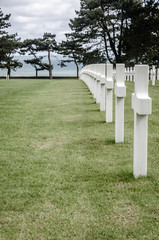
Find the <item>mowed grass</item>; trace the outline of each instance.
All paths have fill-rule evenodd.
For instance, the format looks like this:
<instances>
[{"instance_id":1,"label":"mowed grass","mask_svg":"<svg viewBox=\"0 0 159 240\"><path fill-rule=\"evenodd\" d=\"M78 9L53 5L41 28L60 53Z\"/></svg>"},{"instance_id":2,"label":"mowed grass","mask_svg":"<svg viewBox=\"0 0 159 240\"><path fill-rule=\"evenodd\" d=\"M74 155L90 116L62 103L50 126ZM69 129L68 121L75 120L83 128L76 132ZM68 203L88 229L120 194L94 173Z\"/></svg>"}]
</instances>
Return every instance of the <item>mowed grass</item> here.
<instances>
[{"instance_id":1,"label":"mowed grass","mask_svg":"<svg viewBox=\"0 0 159 240\"><path fill-rule=\"evenodd\" d=\"M127 82L127 96L125 100L125 143L115 144L114 138L115 134L114 123L105 124L105 113L99 111L99 106L93 98L85 84L80 80L0 80L0 87L0 218L0 240L100 240L125 239L154 240L159 239L159 110L159 83L156 87L149 86L149 94L153 101L153 112L149 119L148 160L148 178L133 179L133 111L131 107L131 94L134 88L133 83Z\"/></svg>"}]
</instances>

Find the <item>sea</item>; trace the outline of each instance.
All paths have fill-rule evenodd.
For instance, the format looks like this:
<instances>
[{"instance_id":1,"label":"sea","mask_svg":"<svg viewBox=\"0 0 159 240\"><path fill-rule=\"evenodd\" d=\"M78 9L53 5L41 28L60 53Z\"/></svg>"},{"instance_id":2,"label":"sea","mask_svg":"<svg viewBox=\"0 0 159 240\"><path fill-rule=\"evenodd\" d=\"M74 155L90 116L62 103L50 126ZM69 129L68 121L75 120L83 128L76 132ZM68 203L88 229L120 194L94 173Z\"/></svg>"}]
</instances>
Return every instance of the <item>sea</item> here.
<instances>
[{"instance_id":1,"label":"sea","mask_svg":"<svg viewBox=\"0 0 159 240\"><path fill-rule=\"evenodd\" d=\"M62 67L58 65L60 61L63 58L60 56L51 56L51 60L53 65L53 77L76 77L77 75L76 64L75 66L74 62L66 63L66 67ZM17 68L16 72L12 70L11 73L11 77L22 77L20 76L27 77L32 77L36 76L36 73L34 67L29 64L27 64L23 61L27 59L32 59L33 57L29 55L30 56L22 55L18 55L13 57L23 63L23 67L21 68ZM44 71L38 71L38 76L41 77L45 77L49 76L49 72L46 70L42 70ZM6 77L7 75L7 70L5 69L0 69L0 77ZM48 60L46 56L44 58L44 62L48 64ZM82 66L80 64L79 68L81 71Z\"/></svg>"}]
</instances>

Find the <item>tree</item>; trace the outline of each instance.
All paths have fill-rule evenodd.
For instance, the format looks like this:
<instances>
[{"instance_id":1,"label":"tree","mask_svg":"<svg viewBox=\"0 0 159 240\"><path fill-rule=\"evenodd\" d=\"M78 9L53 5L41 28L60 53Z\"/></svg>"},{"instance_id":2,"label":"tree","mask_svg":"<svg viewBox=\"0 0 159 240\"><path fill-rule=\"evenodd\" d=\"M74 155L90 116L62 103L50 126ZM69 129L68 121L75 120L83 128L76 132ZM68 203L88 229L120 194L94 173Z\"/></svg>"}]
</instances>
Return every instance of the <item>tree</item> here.
<instances>
[{"instance_id":1,"label":"tree","mask_svg":"<svg viewBox=\"0 0 159 240\"><path fill-rule=\"evenodd\" d=\"M37 40L35 39L27 39L25 40L24 40L21 46L21 54L27 54L33 56L33 58L31 59L24 60L25 63L30 64L35 68L36 72L36 77L38 77L38 71L45 69L45 63L43 63L42 59L44 58L42 57L37 56Z\"/></svg>"},{"instance_id":2,"label":"tree","mask_svg":"<svg viewBox=\"0 0 159 240\"><path fill-rule=\"evenodd\" d=\"M42 59L45 57L40 56L39 57L31 59L24 60L25 63L30 64L35 68L36 74L36 79L38 76L38 71L42 71L48 69L49 67L50 66L46 63L42 63Z\"/></svg>"},{"instance_id":3,"label":"tree","mask_svg":"<svg viewBox=\"0 0 159 240\"><path fill-rule=\"evenodd\" d=\"M98 46L104 50L107 58L109 62L113 63L118 62L118 63L122 62L123 44L124 38L123 36L125 27L128 26L129 22L125 15L126 10L124 10L134 2L132 1L120 1L100 0L102 1L96 0L91 1L89 0L81 0L81 7L80 12L76 11L77 17L70 21L70 26L73 31L77 32L82 35L85 40L95 46Z\"/></svg>"},{"instance_id":4,"label":"tree","mask_svg":"<svg viewBox=\"0 0 159 240\"><path fill-rule=\"evenodd\" d=\"M66 41L62 41L60 45L59 43L59 53L63 55L65 57L67 57L67 60L62 60L61 62L61 66L66 66L65 63L67 63L74 62L76 66L77 76L78 79L79 75L79 64L82 62L81 57L81 53L83 49L82 50L82 45L81 43L76 41L76 39L72 36L74 35L69 34L65 34L66 37Z\"/></svg>"},{"instance_id":5,"label":"tree","mask_svg":"<svg viewBox=\"0 0 159 240\"><path fill-rule=\"evenodd\" d=\"M21 62L15 59L14 58L14 54L17 52L21 45L20 38L17 38L17 34L14 34L10 35L6 34L0 38L0 52L1 52L3 57L0 62L0 68L7 69L7 75L10 79L11 71L12 70L16 71L17 68L20 68L24 65Z\"/></svg>"},{"instance_id":6,"label":"tree","mask_svg":"<svg viewBox=\"0 0 159 240\"><path fill-rule=\"evenodd\" d=\"M15 70L14 71L19 67L22 67L22 63L17 60L14 59L14 55L18 50L20 46L20 38L17 38L17 34L14 34L10 35L4 30L7 28L11 26L12 25L8 22L11 15L10 14L6 15L3 14L1 10L0 11L0 68L6 68L7 70L7 74L10 78L11 70Z\"/></svg>"},{"instance_id":7,"label":"tree","mask_svg":"<svg viewBox=\"0 0 159 240\"><path fill-rule=\"evenodd\" d=\"M43 61L44 57L45 56L38 56L38 52L39 40L37 39L28 39L24 40L21 46L21 54L28 54L34 57L31 59L24 60L25 63L28 64L32 65L35 69L36 73L36 77L38 77L38 71L47 70L48 70L48 64Z\"/></svg>"},{"instance_id":8,"label":"tree","mask_svg":"<svg viewBox=\"0 0 159 240\"><path fill-rule=\"evenodd\" d=\"M36 70L36 74L37 76L37 72L43 70L48 70L49 72L49 78L52 79L52 72L53 66L51 60L51 52L56 52L58 49L58 47L55 39L56 35L54 34L48 33L44 33L43 37L42 38L34 39L30 39L24 40L23 44L22 45L21 51L23 54L28 53L28 54L33 56L34 58L30 60L25 60L25 62L32 65ZM38 53L42 53L43 52L47 52L48 62L49 63L44 63L43 60L44 56L39 57Z\"/></svg>"},{"instance_id":9,"label":"tree","mask_svg":"<svg viewBox=\"0 0 159 240\"><path fill-rule=\"evenodd\" d=\"M70 34L65 34L66 38L66 41L62 41L60 45L59 43L59 53L60 53L65 57L63 58L67 57L67 59L61 61L61 66L65 66L65 63L74 62L76 66L77 75L77 79L79 76L79 66L80 64L84 65L92 63L96 63L100 62L105 61L105 60L101 53L98 49L92 50L92 48L87 46L88 47L84 46L84 40L81 41L81 39L80 35L72 33Z\"/></svg>"},{"instance_id":10,"label":"tree","mask_svg":"<svg viewBox=\"0 0 159 240\"><path fill-rule=\"evenodd\" d=\"M48 33L44 33L43 37L40 39L38 39L38 43L39 42L37 50L43 52L47 52L48 62L48 68L47 68L49 72L49 76L51 80L52 78L52 72L53 66L51 60L51 52L56 52L58 49L57 43L55 39L56 35L54 34Z\"/></svg>"},{"instance_id":11,"label":"tree","mask_svg":"<svg viewBox=\"0 0 159 240\"><path fill-rule=\"evenodd\" d=\"M72 31L79 34L93 46L96 46L97 48L104 49L106 57L110 63L116 63L125 62L127 58L129 61L135 58L135 62L140 62L133 50L139 48L140 51L136 50L135 52L141 57L144 53L146 57L148 46L150 45L149 38L145 38L145 36L152 37L151 46L155 43L152 35L157 32L157 26L153 31L151 28L158 14L158 1L154 0L146 0L142 1L132 0L93 0L81 0L81 6L80 10L76 12L77 17L70 21L70 26ZM143 52L140 44L140 40L142 40L142 44L144 47ZM135 38L139 37L139 41ZM154 15L154 10L156 12ZM142 28L145 26L147 28ZM158 25L158 23L154 25Z\"/></svg>"}]
</instances>

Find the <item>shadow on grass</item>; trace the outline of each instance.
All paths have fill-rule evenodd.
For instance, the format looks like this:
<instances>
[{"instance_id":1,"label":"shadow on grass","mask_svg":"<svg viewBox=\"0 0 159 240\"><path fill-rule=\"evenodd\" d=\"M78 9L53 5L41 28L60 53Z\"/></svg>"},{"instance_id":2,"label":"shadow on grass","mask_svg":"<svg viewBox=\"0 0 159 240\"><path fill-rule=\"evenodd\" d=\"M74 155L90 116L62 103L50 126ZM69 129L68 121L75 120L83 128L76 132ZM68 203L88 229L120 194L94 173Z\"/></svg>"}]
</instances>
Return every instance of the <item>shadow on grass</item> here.
<instances>
[{"instance_id":1,"label":"shadow on grass","mask_svg":"<svg viewBox=\"0 0 159 240\"><path fill-rule=\"evenodd\" d=\"M91 138L84 138L77 140L73 143L76 145L77 145L79 144L85 146L83 147L88 147L89 144L99 145L108 146L116 144L114 139L107 139Z\"/></svg>"},{"instance_id":2,"label":"shadow on grass","mask_svg":"<svg viewBox=\"0 0 159 240\"><path fill-rule=\"evenodd\" d=\"M68 124L70 125L71 123L72 127L76 127L76 131L78 131L78 128L79 126L83 128L91 127L103 124L103 125L107 123L106 122L102 120L99 120L99 121L95 119L89 120L84 121L80 119L76 119L78 120L69 120L71 121L66 120L60 123L63 124ZM84 112L84 111L85 110L81 111ZM95 111L98 112L98 111L99 110Z\"/></svg>"},{"instance_id":3,"label":"shadow on grass","mask_svg":"<svg viewBox=\"0 0 159 240\"><path fill-rule=\"evenodd\" d=\"M84 105L95 105L96 104L95 100L94 102L87 103Z\"/></svg>"},{"instance_id":4,"label":"shadow on grass","mask_svg":"<svg viewBox=\"0 0 159 240\"><path fill-rule=\"evenodd\" d=\"M85 171L85 169L83 169L80 174L73 179L75 181L86 182L90 182L88 183L92 184L96 183L94 184L96 185L100 184L100 188L101 187L107 186L108 183L112 184L122 182L131 183L129 182L133 182L137 179L134 179L133 174L133 173L128 171L116 170L116 171L112 169L112 172L111 170L104 173L102 169L102 171L95 169L90 169L89 171Z\"/></svg>"},{"instance_id":5,"label":"shadow on grass","mask_svg":"<svg viewBox=\"0 0 159 240\"><path fill-rule=\"evenodd\" d=\"M93 119L86 122L85 122L85 125L89 125L92 124L92 127L93 125L97 125L97 124L100 125L101 124L105 125L107 127L110 126L114 124L114 122L111 123L106 123L106 121L105 120L98 120L98 121L97 120L93 120ZM96 110L96 112L98 112L98 110ZM95 111L92 111L92 112L95 112ZM100 111L100 110L99 111ZM90 111L91 112L91 111Z\"/></svg>"},{"instance_id":6,"label":"shadow on grass","mask_svg":"<svg viewBox=\"0 0 159 240\"><path fill-rule=\"evenodd\" d=\"M92 112L100 112L100 109L94 109L90 110L86 110L84 111L89 113Z\"/></svg>"},{"instance_id":7,"label":"shadow on grass","mask_svg":"<svg viewBox=\"0 0 159 240\"><path fill-rule=\"evenodd\" d=\"M115 144L115 140L113 139L108 139L104 141L105 145L114 145Z\"/></svg>"}]
</instances>

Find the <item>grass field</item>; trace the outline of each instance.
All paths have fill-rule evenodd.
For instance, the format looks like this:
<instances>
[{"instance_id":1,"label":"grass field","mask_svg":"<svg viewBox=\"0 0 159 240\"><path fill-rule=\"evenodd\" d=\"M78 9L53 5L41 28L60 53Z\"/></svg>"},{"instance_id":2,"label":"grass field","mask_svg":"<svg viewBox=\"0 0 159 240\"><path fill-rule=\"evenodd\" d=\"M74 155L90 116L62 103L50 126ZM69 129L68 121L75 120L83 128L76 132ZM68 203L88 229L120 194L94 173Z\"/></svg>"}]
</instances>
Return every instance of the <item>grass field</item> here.
<instances>
[{"instance_id":1,"label":"grass field","mask_svg":"<svg viewBox=\"0 0 159 240\"><path fill-rule=\"evenodd\" d=\"M153 113L149 117L148 164L148 178L133 179L133 111L131 107L131 94L134 88L133 83L127 83L127 96L125 100L125 143L115 144L114 139L114 123L105 124L105 113L99 111L99 107L83 82L78 80L0 80L0 87L0 218L0 240L110 240L114 239L121 240L134 239L145 240L159 240L159 234L159 103L159 83L156 87L149 86L149 94L153 101Z\"/></svg>"}]
</instances>

